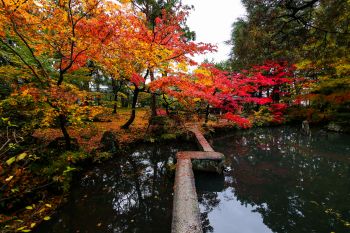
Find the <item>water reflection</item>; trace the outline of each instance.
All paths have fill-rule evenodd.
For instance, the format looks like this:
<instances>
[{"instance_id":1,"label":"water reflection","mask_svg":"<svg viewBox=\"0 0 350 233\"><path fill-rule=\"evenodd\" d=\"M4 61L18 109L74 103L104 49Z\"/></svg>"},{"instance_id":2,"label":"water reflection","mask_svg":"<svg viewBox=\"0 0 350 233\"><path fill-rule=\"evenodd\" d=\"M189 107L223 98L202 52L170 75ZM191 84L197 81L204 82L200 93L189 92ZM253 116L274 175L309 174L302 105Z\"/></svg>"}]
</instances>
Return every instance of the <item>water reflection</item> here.
<instances>
[{"instance_id":1,"label":"water reflection","mask_svg":"<svg viewBox=\"0 0 350 233\"><path fill-rule=\"evenodd\" d=\"M205 179L201 179L201 186L197 185L202 215L202 220L205 232L235 233L266 232L292 233L329 232L350 232L350 135L327 133L316 130L311 138L301 135L298 129L287 127L282 128L267 128L238 132L230 136L217 137L214 141L214 149L227 155L227 162L228 170L225 174L225 180L222 190L209 190L204 187Z\"/></svg>"},{"instance_id":2,"label":"water reflection","mask_svg":"<svg viewBox=\"0 0 350 233\"><path fill-rule=\"evenodd\" d=\"M192 145L182 143L171 145L147 145L139 146L137 151L131 152L129 156L120 156L116 159L100 166L96 167L82 176L76 183L67 203L50 221L45 223L36 232L55 233L77 232L81 233L114 232L140 232L145 233L149 232L156 233L170 232L171 226L171 221L173 194L173 173L166 167L170 158L174 159L175 155L178 150L193 150L197 148Z\"/></svg>"}]
</instances>

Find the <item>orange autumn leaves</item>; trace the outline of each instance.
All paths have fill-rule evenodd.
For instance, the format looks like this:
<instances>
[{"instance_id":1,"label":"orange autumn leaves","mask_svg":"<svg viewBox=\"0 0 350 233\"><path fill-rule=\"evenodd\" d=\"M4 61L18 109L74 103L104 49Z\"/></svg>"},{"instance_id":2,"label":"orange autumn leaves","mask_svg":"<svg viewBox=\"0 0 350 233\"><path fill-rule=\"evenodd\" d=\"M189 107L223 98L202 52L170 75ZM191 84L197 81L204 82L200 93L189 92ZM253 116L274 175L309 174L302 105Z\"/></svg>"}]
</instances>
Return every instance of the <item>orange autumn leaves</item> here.
<instances>
[{"instance_id":1,"label":"orange autumn leaves","mask_svg":"<svg viewBox=\"0 0 350 233\"><path fill-rule=\"evenodd\" d=\"M122 79L131 83L147 70L172 73L176 72L174 63L189 64L194 64L189 55L206 52L215 49L211 45L188 41L185 37L181 25L188 13L186 10L180 10L171 14L164 11L155 21L154 27L150 28L146 20L146 16L132 8L128 1L118 2L103 0L64 0L58 1L36 0L21 1L1 0L0 23L0 35L1 43L20 60L22 73L27 73L21 77L26 79L25 83L18 85L14 94L26 93L42 104L37 105L48 109L44 112L51 113L52 119L63 113L67 119L80 118L76 113L80 112L81 103L88 98L89 93L83 91L77 86L67 80L67 76L74 75L74 72L87 69L87 64L92 62L98 66L114 79ZM147 80L141 79L136 80L138 84L145 84ZM46 117L43 125L48 125L49 121Z\"/></svg>"}]
</instances>

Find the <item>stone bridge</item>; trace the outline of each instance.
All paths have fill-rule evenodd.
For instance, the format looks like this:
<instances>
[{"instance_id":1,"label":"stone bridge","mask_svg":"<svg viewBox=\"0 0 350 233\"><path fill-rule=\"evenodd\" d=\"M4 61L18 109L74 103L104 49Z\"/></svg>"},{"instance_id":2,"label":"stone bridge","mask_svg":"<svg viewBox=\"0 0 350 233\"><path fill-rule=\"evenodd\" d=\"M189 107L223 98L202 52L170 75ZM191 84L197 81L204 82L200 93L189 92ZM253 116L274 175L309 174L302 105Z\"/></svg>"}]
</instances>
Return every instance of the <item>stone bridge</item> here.
<instances>
[{"instance_id":1,"label":"stone bridge","mask_svg":"<svg viewBox=\"0 0 350 233\"><path fill-rule=\"evenodd\" d=\"M203 233L200 218L200 213L195 184L193 169L212 172L222 172L223 167L224 155L220 153L215 152L203 135L195 126L189 130L194 134L198 144L202 147L203 151L184 151L178 152L176 156L177 158L174 192L172 226L172 233Z\"/></svg>"}]
</instances>

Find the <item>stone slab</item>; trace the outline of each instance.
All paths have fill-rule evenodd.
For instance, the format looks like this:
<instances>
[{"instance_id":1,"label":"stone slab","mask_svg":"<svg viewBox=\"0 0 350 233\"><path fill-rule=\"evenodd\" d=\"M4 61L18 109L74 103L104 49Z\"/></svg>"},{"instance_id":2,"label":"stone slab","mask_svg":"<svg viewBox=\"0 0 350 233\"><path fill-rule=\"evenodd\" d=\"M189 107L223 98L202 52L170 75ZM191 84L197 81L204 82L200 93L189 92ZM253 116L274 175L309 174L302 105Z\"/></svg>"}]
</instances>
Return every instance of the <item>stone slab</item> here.
<instances>
[{"instance_id":1,"label":"stone slab","mask_svg":"<svg viewBox=\"0 0 350 233\"><path fill-rule=\"evenodd\" d=\"M214 150L210 145L201 132L196 128L192 128L188 130L192 132L192 134L193 132L199 145L202 147L203 151L212 152L214 152Z\"/></svg>"},{"instance_id":2,"label":"stone slab","mask_svg":"<svg viewBox=\"0 0 350 233\"><path fill-rule=\"evenodd\" d=\"M225 159L225 156L221 153L213 151L181 151L176 154L177 159L188 159L207 160L219 160L221 161Z\"/></svg>"},{"instance_id":3,"label":"stone slab","mask_svg":"<svg viewBox=\"0 0 350 233\"><path fill-rule=\"evenodd\" d=\"M171 233L203 233L202 229L200 217L200 213L194 179L191 161L190 159L178 159L176 167L175 183L174 190L173 208L172 227Z\"/></svg>"},{"instance_id":4,"label":"stone slab","mask_svg":"<svg viewBox=\"0 0 350 233\"><path fill-rule=\"evenodd\" d=\"M200 213L194 179L193 168L204 171L214 171L219 173L222 171L223 163L225 158L223 154L218 152L215 152L203 135L197 128L194 127L189 130L194 134L199 145L202 147L203 151L181 151L176 154L177 159L174 190L173 209L172 226L171 233L203 233L200 216Z\"/></svg>"}]
</instances>

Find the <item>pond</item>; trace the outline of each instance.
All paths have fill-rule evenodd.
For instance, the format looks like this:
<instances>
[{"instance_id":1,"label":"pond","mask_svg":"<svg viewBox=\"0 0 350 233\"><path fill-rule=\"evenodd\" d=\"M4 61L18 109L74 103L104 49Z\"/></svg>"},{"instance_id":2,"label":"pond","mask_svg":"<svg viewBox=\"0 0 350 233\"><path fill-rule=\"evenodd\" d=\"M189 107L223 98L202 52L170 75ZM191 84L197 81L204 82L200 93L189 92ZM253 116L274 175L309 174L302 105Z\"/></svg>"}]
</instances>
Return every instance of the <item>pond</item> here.
<instances>
[{"instance_id":1,"label":"pond","mask_svg":"<svg viewBox=\"0 0 350 233\"><path fill-rule=\"evenodd\" d=\"M302 135L297 127L278 127L276 128L263 128L240 131L233 134L214 138L213 143L214 149L225 154L227 170L222 177L219 176L208 178L208 174L197 174L197 186L204 232L231 233L268 233L272 232L285 233L329 233L333 232L337 233L350 232L350 135L325 132L321 130L314 130L311 137ZM216 184L221 184L213 187L213 179L217 179Z\"/></svg>"},{"instance_id":2,"label":"pond","mask_svg":"<svg viewBox=\"0 0 350 233\"><path fill-rule=\"evenodd\" d=\"M196 173L196 184L204 232L225 233L302 233L321 232L334 233L350 232L350 135L327 133L320 130L313 130L312 137L301 135L298 128L290 127L277 127L239 131L229 134L215 136L212 143L215 150L226 154L226 171L221 175L202 173ZM177 151L184 150L198 150L194 144L186 143L175 143L159 144L149 143L137 147L126 156L119 156L88 171L75 181L72 192L66 204L48 221L42 224L36 232L43 233L77 233L120 232L165 233L170 232L173 194L173 173L168 165L174 158Z\"/></svg>"},{"instance_id":3,"label":"pond","mask_svg":"<svg viewBox=\"0 0 350 233\"><path fill-rule=\"evenodd\" d=\"M73 183L73 188L68 201L50 221L44 222L35 232L44 233L115 233L124 232L161 233L172 231L171 230L173 191L173 182L174 170L168 169L176 154L180 150L197 150L196 144L183 143L169 143L159 145L155 143L144 144L129 152L129 154L117 156L117 158L97 166L85 173Z\"/></svg>"}]
</instances>

